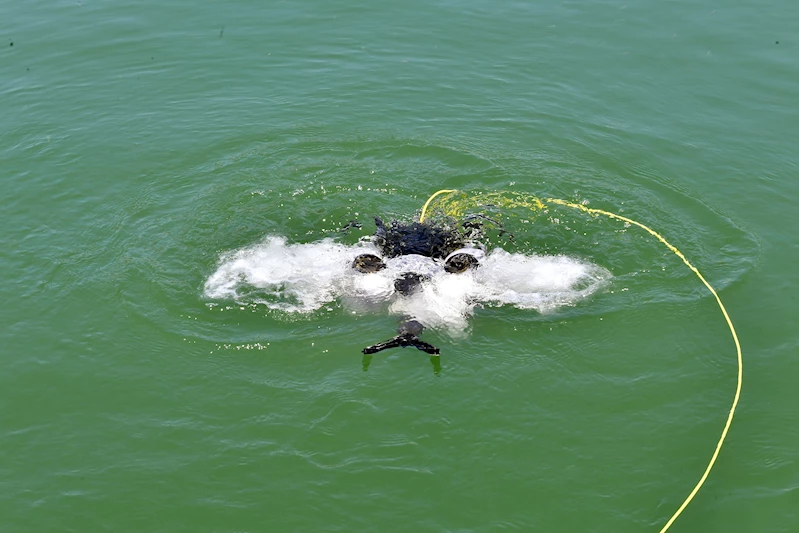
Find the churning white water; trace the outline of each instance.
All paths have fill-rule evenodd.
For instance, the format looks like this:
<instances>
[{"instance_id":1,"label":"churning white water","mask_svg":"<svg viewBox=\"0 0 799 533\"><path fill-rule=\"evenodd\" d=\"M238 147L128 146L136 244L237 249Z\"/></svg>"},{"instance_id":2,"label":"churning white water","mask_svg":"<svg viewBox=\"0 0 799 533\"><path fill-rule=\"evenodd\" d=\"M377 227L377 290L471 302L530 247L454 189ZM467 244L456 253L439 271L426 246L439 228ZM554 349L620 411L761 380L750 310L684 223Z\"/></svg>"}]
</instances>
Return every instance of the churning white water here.
<instances>
[{"instance_id":1,"label":"churning white water","mask_svg":"<svg viewBox=\"0 0 799 533\"><path fill-rule=\"evenodd\" d=\"M445 272L443 261L417 255L409 255L385 260L386 268L376 273L363 274L350 267L354 258L361 253L381 254L368 239L353 245L340 244L331 239L305 244L288 244L283 237L270 236L261 243L221 255L218 269L205 282L205 296L214 299L231 299L241 303L257 303L288 313L308 313L336 300L355 312L368 312L387 308L390 313L415 318L428 327L449 329L452 333L464 330L475 307L481 305L511 305L544 313L573 304L595 292L612 275L606 269L571 257L513 254L497 248L481 259L479 268L456 274ZM395 292L394 280L404 272L415 272L425 277L420 290L409 297Z\"/></svg>"}]
</instances>

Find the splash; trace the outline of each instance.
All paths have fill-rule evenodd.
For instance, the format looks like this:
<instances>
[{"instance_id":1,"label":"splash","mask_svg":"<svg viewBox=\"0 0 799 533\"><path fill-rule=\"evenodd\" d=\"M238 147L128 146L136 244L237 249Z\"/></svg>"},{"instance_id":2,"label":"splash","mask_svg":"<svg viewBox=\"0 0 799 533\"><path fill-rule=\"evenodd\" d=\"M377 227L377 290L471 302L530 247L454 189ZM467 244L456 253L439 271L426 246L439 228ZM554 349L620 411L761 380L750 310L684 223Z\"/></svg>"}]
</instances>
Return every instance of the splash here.
<instances>
[{"instance_id":1,"label":"splash","mask_svg":"<svg viewBox=\"0 0 799 533\"><path fill-rule=\"evenodd\" d=\"M286 313L309 313L338 300L348 309L357 313L388 311L393 314L416 318L428 327L448 330L452 334L464 331L476 306L508 306L548 313L565 306L571 306L593 294L611 278L610 272L596 265L571 257L513 253L497 248L488 253L477 269L458 274L446 273L443 261L417 255L407 255L385 260L386 269L365 275L351 268L352 260L361 253L379 254L379 250L367 239L350 246L329 239L307 244L289 244L283 237L269 236L261 243L221 255L217 270L205 282L204 293L210 299L231 299L244 304L256 303ZM419 291L410 296L403 296L395 292L394 280L404 272L415 272L426 278Z\"/></svg>"}]
</instances>

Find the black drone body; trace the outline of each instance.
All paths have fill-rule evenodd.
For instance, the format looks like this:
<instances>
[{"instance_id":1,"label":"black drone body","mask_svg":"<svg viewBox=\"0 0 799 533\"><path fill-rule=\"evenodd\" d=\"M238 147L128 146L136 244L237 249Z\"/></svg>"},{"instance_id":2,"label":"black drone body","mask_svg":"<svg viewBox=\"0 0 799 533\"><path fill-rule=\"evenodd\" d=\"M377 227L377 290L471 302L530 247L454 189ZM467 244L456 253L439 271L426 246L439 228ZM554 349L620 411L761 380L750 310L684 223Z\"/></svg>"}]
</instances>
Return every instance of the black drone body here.
<instances>
[{"instance_id":1,"label":"black drone body","mask_svg":"<svg viewBox=\"0 0 799 533\"><path fill-rule=\"evenodd\" d=\"M468 244L461 232L445 226L421 222L403 223L395 220L386 225L380 218L375 217L376 231L374 241L380 250L382 256L389 259L414 254L441 260L445 260L445 272L459 274L480 264L475 256L461 251ZM399 347L413 347L432 355L439 355L439 349L419 339L424 327L418 320L411 318L400 324L396 337L363 349L363 354L372 354L387 349ZM409 297L420 289L426 277L414 272L405 272L394 280L395 291L402 297ZM386 266L382 258L372 254L361 254L354 259L352 267L363 274L369 274L383 270Z\"/></svg>"}]
</instances>

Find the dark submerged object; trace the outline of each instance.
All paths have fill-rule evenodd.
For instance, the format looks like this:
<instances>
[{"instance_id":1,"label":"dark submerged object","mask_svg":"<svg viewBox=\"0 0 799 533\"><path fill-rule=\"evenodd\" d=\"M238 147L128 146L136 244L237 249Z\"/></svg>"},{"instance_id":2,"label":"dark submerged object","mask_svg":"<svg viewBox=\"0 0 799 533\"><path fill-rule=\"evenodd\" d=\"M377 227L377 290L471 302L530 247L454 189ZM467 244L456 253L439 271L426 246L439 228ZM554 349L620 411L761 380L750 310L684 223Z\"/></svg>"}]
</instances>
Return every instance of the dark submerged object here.
<instances>
[{"instance_id":1,"label":"dark submerged object","mask_svg":"<svg viewBox=\"0 0 799 533\"><path fill-rule=\"evenodd\" d=\"M465 243L461 235L456 231L443 226L427 223L414 222L409 224L393 221L387 225L378 217L374 217L377 228L375 242L386 257L391 258L411 254L416 254L437 259L443 259L453 252L463 247Z\"/></svg>"},{"instance_id":2,"label":"dark submerged object","mask_svg":"<svg viewBox=\"0 0 799 533\"><path fill-rule=\"evenodd\" d=\"M395 220L386 225L379 217L374 217L377 229L374 240L384 257L391 258L412 254L416 254L436 259L446 259L444 267L446 272L458 274L479 266L478 259L472 254L458 251L467 246L467 240L462 231L445 226L432 223L403 223ZM386 349L411 346L432 355L439 355L439 349L419 339L424 327L419 321L411 319L402 323L397 330L398 336L362 349L364 354L373 354ZM405 272L394 281L394 289L402 296L409 296L419 290L426 277L414 272ZM387 267L381 258L373 254L361 254L354 259L352 267L362 273L375 273ZM472 226L465 227L473 234L477 232L480 223L471 220Z\"/></svg>"},{"instance_id":3,"label":"dark submerged object","mask_svg":"<svg viewBox=\"0 0 799 533\"><path fill-rule=\"evenodd\" d=\"M471 268L476 268L480 264L474 255L467 253L456 253L447 258L445 265L445 271L449 273L462 273Z\"/></svg>"},{"instance_id":4,"label":"dark submerged object","mask_svg":"<svg viewBox=\"0 0 799 533\"><path fill-rule=\"evenodd\" d=\"M394 281L394 287L397 292L405 296L411 295L421 287L421 284L425 277L415 272L405 272Z\"/></svg>"},{"instance_id":5,"label":"dark submerged object","mask_svg":"<svg viewBox=\"0 0 799 533\"><path fill-rule=\"evenodd\" d=\"M363 254L356 256L351 267L363 273L371 273L379 271L387 267L380 257L373 254Z\"/></svg>"},{"instance_id":6,"label":"dark submerged object","mask_svg":"<svg viewBox=\"0 0 799 533\"><path fill-rule=\"evenodd\" d=\"M415 320L408 320L399 326L398 330L398 335L393 338L383 342L362 349L364 354L373 354L381 351L387 349L399 347L407 347L411 346L427 353L436 355L440 353L439 349L426 342L422 341L418 338L424 328L422 324Z\"/></svg>"}]
</instances>

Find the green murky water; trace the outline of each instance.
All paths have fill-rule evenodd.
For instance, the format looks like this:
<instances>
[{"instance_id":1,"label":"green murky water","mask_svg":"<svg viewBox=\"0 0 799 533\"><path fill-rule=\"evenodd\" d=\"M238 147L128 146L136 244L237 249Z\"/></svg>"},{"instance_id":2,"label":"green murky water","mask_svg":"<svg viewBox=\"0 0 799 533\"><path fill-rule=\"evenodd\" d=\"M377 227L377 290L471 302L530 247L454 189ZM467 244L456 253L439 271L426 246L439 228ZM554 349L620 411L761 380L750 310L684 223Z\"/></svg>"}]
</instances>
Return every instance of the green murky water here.
<instances>
[{"instance_id":1,"label":"green murky water","mask_svg":"<svg viewBox=\"0 0 799 533\"><path fill-rule=\"evenodd\" d=\"M416 2L400 4L357 2L114 3L88 1L8 3L0 8L0 167L3 192L0 412L0 531L425 531L658 531L687 495L709 460L733 398L736 372L734 344L715 302L691 272L666 248L636 227L554 206L544 213L488 206L515 238L494 238L487 245L525 254L560 255L604 268L613 275L599 291L547 312L505 305L478 305L460 332L431 328L423 337L442 349L440 361L409 349L377 354L365 371L360 348L391 336L398 319L385 309L355 312L339 297L309 313L285 313L247 298L210 298L203 288L225 255L280 235L289 243L312 245L327 237L349 245L374 231L372 216L410 220L435 190L455 187L471 198L498 192L560 198L625 215L653 227L684 252L719 291L738 329L745 357L744 394L728 440L706 485L670 531L791 532L799 519L795 380L799 378L796 288L799 94L798 6L791 2ZM338 230L352 219L364 226L347 234Z\"/></svg>"}]
</instances>

